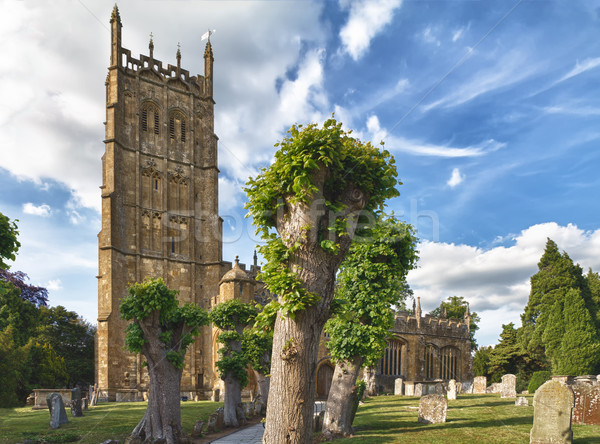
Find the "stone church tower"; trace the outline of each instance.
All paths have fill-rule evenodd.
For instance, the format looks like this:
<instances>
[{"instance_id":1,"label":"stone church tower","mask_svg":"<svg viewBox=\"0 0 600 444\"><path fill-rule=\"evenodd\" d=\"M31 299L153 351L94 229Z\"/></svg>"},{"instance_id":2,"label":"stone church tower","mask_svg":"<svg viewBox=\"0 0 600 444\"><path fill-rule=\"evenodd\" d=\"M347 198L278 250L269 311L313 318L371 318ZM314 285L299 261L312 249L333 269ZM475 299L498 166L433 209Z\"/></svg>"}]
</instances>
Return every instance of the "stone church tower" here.
<instances>
[{"instance_id":1,"label":"stone church tower","mask_svg":"<svg viewBox=\"0 0 600 444\"><path fill-rule=\"evenodd\" d=\"M176 65L166 65L153 57L154 44L150 38L149 55L135 58L121 44L121 20L116 5L111 16L111 52L106 87L105 153L102 158L102 226L99 234L98 321L96 356L96 380L101 398L112 400L132 400L145 390L148 374L141 365L143 358L124 351L124 332L127 322L120 319L119 300L126 295L128 284L149 277L162 277L170 288L180 290L179 298L185 302L194 302L208 309L214 296L219 294L219 281L230 265L222 261L222 221L218 215L217 137L214 133L213 56L210 39L204 51L204 75L193 76L181 66L181 52L177 50ZM182 391L198 394L203 388L210 389L215 377L213 368L211 330L207 326L205 331L189 349L182 380Z\"/></svg>"}]
</instances>

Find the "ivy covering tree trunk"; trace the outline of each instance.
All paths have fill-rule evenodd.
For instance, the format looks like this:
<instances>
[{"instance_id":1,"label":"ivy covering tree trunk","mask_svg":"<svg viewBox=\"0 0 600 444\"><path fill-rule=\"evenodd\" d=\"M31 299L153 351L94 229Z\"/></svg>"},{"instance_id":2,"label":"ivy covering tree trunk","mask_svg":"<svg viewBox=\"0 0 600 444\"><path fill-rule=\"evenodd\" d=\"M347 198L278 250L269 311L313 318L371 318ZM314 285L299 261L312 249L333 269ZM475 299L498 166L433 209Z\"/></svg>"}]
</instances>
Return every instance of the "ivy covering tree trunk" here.
<instances>
[{"instance_id":1,"label":"ivy covering tree trunk","mask_svg":"<svg viewBox=\"0 0 600 444\"><path fill-rule=\"evenodd\" d=\"M249 181L246 189L249 199L247 207L266 244L260 249L267 262L260 275L270 291L279 297L266 309L276 313L271 364L271 384L263 442L269 444L312 443L316 368L318 346L322 329L329 316L336 273L350 246L361 211L381 208L385 199L398 195L395 163L389 153L353 138L332 118L322 125L294 126L288 131L288 137L281 142L273 164L256 178Z\"/></svg>"},{"instance_id":2,"label":"ivy covering tree trunk","mask_svg":"<svg viewBox=\"0 0 600 444\"><path fill-rule=\"evenodd\" d=\"M224 345L219 350L219 360L215 363L224 383L225 396L224 409L224 423L226 427L237 427L247 422L241 405L241 390L247 385L248 379L247 367L248 359L242 352L243 329L256 317L256 310L252 304L243 303L236 298L217 305L210 313L210 319L216 327L222 330L218 338L218 342Z\"/></svg>"},{"instance_id":3,"label":"ivy covering tree trunk","mask_svg":"<svg viewBox=\"0 0 600 444\"><path fill-rule=\"evenodd\" d=\"M326 325L326 330L329 334L328 348L336 365L327 401L323 427L323 436L330 439L340 436L349 436L352 432L352 424L357 405L357 379L363 364L374 367L383 354L394 319L393 305L402 308L407 294L406 275L417 264L416 240L411 227L391 217L379 215L373 223L360 231L360 240L353 243L339 274L335 301L340 307Z\"/></svg>"},{"instance_id":4,"label":"ivy covering tree trunk","mask_svg":"<svg viewBox=\"0 0 600 444\"><path fill-rule=\"evenodd\" d=\"M129 295L121 301L120 309L122 318L133 321L126 329L126 346L131 352L143 354L146 359L145 364L148 368L149 380L148 407L145 414L126 442L133 443L161 441L170 444L180 443L183 438L180 410L180 384L186 349L199 333L199 327L208 323L208 315L200 306L188 303L179 307L176 298L177 291L171 290L165 285L163 279L146 279L143 283L134 284L128 288Z\"/></svg>"}]
</instances>

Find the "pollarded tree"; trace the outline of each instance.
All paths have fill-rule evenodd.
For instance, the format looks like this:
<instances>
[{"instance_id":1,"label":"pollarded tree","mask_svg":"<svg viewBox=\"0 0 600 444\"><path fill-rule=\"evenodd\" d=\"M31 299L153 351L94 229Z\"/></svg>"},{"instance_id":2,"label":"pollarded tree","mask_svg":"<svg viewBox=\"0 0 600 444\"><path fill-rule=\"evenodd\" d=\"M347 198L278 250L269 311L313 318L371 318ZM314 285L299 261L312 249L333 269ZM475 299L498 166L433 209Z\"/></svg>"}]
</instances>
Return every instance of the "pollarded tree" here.
<instances>
[{"instance_id":1,"label":"pollarded tree","mask_svg":"<svg viewBox=\"0 0 600 444\"><path fill-rule=\"evenodd\" d=\"M200 327L208 323L208 314L200 306L189 303L179 306L176 297L177 291L169 289L161 278L155 279L148 278L144 282L131 285L128 290L128 296L122 299L120 308L122 318L133 321L126 329L125 344L129 351L145 355L150 381L147 411L132 433L131 438L149 442L157 440L171 444L179 442L183 436L180 411L180 384L186 350L200 331Z\"/></svg>"},{"instance_id":2,"label":"pollarded tree","mask_svg":"<svg viewBox=\"0 0 600 444\"><path fill-rule=\"evenodd\" d=\"M292 126L275 156L275 161L247 184L246 190L249 200L247 207L255 225L266 243L260 250L267 262L261 273L261 277L271 292L279 296L276 302L277 317L275 322L271 368L271 384L264 442L274 444L312 442L313 415L315 391L315 376L318 346L323 326L329 317L336 273L350 246L361 210L381 208L385 200L398 195L394 158L386 151L352 137L332 117L319 128L315 123L307 126Z\"/></svg>"},{"instance_id":3,"label":"pollarded tree","mask_svg":"<svg viewBox=\"0 0 600 444\"><path fill-rule=\"evenodd\" d=\"M242 347L242 351L254 371L257 378L257 382L259 398L260 403L265 407L268 401L269 390L270 386L270 376L271 358L273 343L273 334L272 327L266 329L255 326L253 328L245 330L243 334Z\"/></svg>"},{"instance_id":4,"label":"pollarded tree","mask_svg":"<svg viewBox=\"0 0 600 444\"><path fill-rule=\"evenodd\" d=\"M247 385L248 379L247 367L248 361L246 355L242 353L242 345L243 331L254 319L257 313L256 309L252 304L244 303L237 299L233 299L219 304L212 309L209 316L211 322L222 331L219 335L218 340L224 346L219 349L220 359L215 363L225 386L224 421L226 427L236 427L246 422L243 410L238 408L241 404L241 390Z\"/></svg>"},{"instance_id":5,"label":"pollarded tree","mask_svg":"<svg viewBox=\"0 0 600 444\"><path fill-rule=\"evenodd\" d=\"M361 240L353 243L339 273L335 301L341 304L341 308L324 326L330 337L327 345L331 355L336 364L327 402L322 434L328 438L350 435L356 407L358 403L356 381L363 365L374 366L384 352L394 319L392 305L404 306L402 296L408 293L403 291L407 272L414 267L417 261L416 240L411 226L403 223L392 217L379 217L375 224L361 231Z\"/></svg>"}]
</instances>

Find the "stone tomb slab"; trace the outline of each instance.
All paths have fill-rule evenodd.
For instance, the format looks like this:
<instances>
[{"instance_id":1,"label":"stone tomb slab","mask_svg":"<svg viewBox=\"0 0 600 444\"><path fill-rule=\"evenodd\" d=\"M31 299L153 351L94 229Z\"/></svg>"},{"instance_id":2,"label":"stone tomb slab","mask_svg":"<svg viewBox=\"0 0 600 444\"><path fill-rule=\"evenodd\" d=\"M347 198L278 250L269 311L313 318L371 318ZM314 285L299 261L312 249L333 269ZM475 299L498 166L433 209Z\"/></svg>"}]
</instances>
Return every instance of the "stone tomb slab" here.
<instances>
[{"instance_id":1,"label":"stone tomb slab","mask_svg":"<svg viewBox=\"0 0 600 444\"><path fill-rule=\"evenodd\" d=\"M573 390L566 383L552 380L543 384L535 393L533 402L534 410L534 415L533 426L530 433L530 444L571 444L573 439L571 427L571 416L574 403L574 397Z\"/></svg>"},{"instance_id":2,"label":"stone tomb slab","mask_svg":"<svg viewBox=\"0 0 600 444\"><path fill-rule=\"evenodd\" d=\"M446 422L447 412L447 400L444 395L433 394L424 396L420 399L418 415L418 422L428 424L442 423Z\"/></svg>"}]
</instances>

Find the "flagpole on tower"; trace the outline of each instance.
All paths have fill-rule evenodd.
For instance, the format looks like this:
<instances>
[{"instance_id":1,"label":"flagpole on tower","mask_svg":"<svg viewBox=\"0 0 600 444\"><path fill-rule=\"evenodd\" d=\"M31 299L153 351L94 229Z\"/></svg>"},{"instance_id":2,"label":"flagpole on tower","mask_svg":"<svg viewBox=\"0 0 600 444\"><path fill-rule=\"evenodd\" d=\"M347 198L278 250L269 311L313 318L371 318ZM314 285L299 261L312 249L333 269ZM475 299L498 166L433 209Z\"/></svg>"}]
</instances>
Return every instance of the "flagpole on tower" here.
<instances>
[{"instance_id":1,"label":"flagpole on tower","mask_svg":"<svg viewBox=\"0 0 600 444\"><path fill-rule=\"evenodd\" d=\"M210 43L210 36L216 32L216 29L212 29L211 31L210 28L207 32L202 35L201 40L202 41L206 39L208 39L208 43Z\"/></svg>"}]
</instances>

